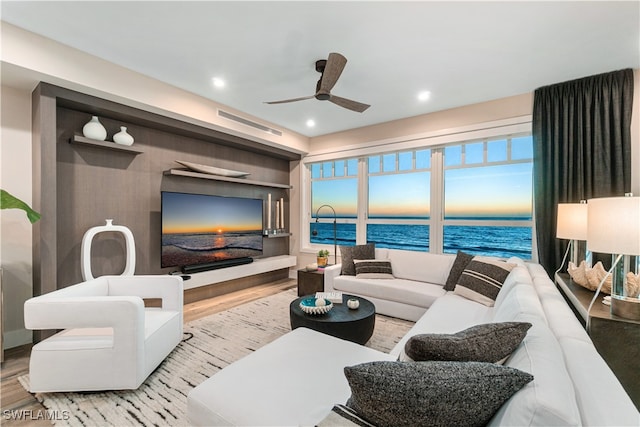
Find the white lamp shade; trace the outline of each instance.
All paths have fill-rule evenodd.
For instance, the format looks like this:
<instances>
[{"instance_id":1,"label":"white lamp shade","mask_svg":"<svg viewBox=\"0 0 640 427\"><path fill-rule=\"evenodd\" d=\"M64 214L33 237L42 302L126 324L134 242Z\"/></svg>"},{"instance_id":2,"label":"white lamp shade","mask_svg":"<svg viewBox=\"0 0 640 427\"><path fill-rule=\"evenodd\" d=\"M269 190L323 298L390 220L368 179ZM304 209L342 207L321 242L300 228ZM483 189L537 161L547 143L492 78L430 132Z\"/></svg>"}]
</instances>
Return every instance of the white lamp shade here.
<instances>
[{"instance_id":1,"label":"white lamp shade","mask_svg":"<svg viewBox=\"0 0 640 427\"><path fill-rule=\"evenodd\" d=\"M557 228L556 237L560 239L579 240L587 240L587 203L563 203L558 204L557 217Z\"/></svg>"},{"instance_id":2,"label":"white lamp shade","mask_svg":"<svg viewBox=\"0 0 640 427\"><path fill-rule=\"evenodd\" d=\"M630 255L640 255L640 197L613 197L607 198L589 199L588 207L587 247L589 251L604 253Z\"/></svg>"}]
</instances>

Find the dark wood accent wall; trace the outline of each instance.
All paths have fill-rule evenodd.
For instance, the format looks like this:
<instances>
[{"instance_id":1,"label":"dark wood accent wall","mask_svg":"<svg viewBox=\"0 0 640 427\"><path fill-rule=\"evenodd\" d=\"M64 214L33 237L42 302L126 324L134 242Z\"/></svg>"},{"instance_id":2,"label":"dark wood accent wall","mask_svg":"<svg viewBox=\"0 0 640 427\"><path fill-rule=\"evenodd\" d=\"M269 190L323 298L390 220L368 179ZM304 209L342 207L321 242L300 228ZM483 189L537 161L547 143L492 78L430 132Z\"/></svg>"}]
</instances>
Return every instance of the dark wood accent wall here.
<instances>
[{"instance_id":1,"label":"dark wood accent wall","mask_svg":"<svg viewBox=\"0 0 640 427\"><path fill-rule=\"evenodd\" d=\"M91 227L105 225L105 219L113 219L114 224L128 226L134 235L136 246L136 274L163 274L172 270L160 268L160 194L162 190L266 199L270 192L275 200L283 197L288 205L289 190L285 189L177 176L163 175L164 170L183 167L174 161L181 160L248 172L250 180L289 185L289 161L300 158L297 154L240 138L184 121L177 120L48 84L42 83L33 91L33 134L34 206L43 216L34 231L34 295L40 295L81 281L80 251L83 234ZM138 154L68 143L76 133L82 135L82 126L96 114L107 130L109 141L123 125L135 139L134 145L145 152ZM124 240L117 233L101 233L94 237L92 271L94 276L120 273L124 268ZM289 254L289 238L268 239L264 238L264 257Z\"/></svg>"}]
</instances>

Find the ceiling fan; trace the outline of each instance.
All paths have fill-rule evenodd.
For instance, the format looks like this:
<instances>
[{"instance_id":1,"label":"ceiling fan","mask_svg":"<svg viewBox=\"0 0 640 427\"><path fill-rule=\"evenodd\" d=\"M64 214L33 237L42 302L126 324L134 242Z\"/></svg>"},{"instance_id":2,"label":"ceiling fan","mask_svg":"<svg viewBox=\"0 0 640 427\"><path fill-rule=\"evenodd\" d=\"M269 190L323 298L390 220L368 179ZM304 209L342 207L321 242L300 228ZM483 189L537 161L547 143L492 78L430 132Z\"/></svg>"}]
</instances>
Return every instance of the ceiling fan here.
<instances>
[{"instance_id":1,"label":"ceiling fan","mask_svg":"<svg viewBox=\"0 0 640 427\"><path fill-rule=\"evenodd\" d=\"M342 72L346 64L347 60L344 56L338 53L330 53L327 60L320 60L316 61L315 68L317 72L322 74L316 85L316 93L313 95L285 100L264 102L268 104L277 104L293 102L315 98L322 101L327 100L337 105L350 110L362 113L371 106L369 105L333 95L330 92L336 83Z\"/></svg>"}]
</instances>

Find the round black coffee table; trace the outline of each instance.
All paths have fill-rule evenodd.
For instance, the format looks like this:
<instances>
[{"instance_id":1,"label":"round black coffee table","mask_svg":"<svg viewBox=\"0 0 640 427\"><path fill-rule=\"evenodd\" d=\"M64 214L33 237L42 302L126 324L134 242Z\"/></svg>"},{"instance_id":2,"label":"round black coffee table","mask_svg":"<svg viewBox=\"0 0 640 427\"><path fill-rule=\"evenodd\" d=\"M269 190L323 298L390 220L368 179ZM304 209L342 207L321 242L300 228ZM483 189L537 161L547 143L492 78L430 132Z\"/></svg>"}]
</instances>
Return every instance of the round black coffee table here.
<instances>
[{"instance_id":1,"label":"round black coffee table","mask_svg":"<svg viewBox=\"0 0 640 427\"><path fill-rule=\"evenodd\" d=\"M290 307L290 318L292 330L300 327L304 327L333 336L361 344L365 344L373 334L375 323L375 308L374 304L364 298L343 294L343 304L334 304L332 309L328 313L319 315L306 314L300 307L301 299L313 297L314 295L304 296L291 302ZM348 308L346 303L349 298L354 298L360 301L359 308L354 310Z\"/></svg>"}]
</instances>

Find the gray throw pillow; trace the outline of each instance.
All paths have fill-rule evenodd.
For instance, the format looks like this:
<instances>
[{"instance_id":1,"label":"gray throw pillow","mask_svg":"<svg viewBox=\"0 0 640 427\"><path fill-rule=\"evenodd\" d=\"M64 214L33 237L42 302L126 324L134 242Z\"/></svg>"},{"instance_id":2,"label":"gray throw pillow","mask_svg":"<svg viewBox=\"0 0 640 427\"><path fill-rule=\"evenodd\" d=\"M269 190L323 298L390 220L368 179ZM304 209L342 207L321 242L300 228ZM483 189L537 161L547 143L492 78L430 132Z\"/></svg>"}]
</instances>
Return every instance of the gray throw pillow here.
<instances>
[{"instance_id":1,"label":"gray throw pillow","mask_svg":"<svg viewBox=\"0 0 640 427\"><path fill-rule=\"evenodd\" d=\"M344 368L345 375L353 393L346 404L368 421L380 427L389 426L484 426L509 398L533 379L532 375L516 369L490 363L474 362L395 362L379 361Z\"/></svg>"},{"instance_id":2,"label":"gray throw pillow","mask_svg":"<svg viewBox=\"0 0 640 427\"><path fill-rule=\"evenodd\" d=\"M455 259L444 287L443 287L445 291L453 291L462 273L473 258L473 255L468 254L462 251L458 251Z\"/></svg>"},{"instance_id":3,"label":"gray throw pillow","mask_svg":"<svg viewBox=\"0 0 640 427\"><path fill-rule=\"evenodd\" d=\"M393 279L391 260L378 260L374 259L362 260L354 259L355 271L356 278L375 279Z\"/></svg>"},{"instance_id":4,"label":"gray throw pillow","mask_svg":"<svg viewBox=\"0 0 640 427\"><path fill-rule=\"evenodd\" d=\"M476 325L454 334L419 334L412 337L405 343L405 353L408 358L414 361L472 361L494 363L502 363L520 345L532 323L520 322L501 322Z\"/></svg>"},{"instance_id":5,"label":"gray throw pillow","mask_svg":"<svg viewBox=\"0 0 640 427\"><path fill-rule=\"evenodd\" d=\"M481 262L476 256L469 263L462 273L454 290L454 293L487 306L494 306L495 300L501 288L507 277L515 265L501 261L484 259Z\"/></svg>"},{"instance_id":6,"label":"gray throw pillow","mask_svg":"<svg viewBox=\"0 0 640 427\"><path fill-rule=\"evenodd\" d=\"M353 262L354 259L360 260L373 259L375 258L375 243L370 243L365 245L360 245L350 246L340 245L341 261L342 266L341 270L341 274L355 276L355 266Z\"/></svg>"}]
</instances>

